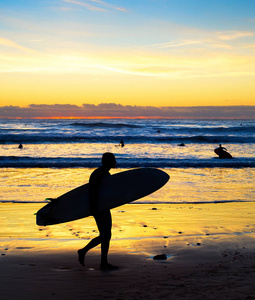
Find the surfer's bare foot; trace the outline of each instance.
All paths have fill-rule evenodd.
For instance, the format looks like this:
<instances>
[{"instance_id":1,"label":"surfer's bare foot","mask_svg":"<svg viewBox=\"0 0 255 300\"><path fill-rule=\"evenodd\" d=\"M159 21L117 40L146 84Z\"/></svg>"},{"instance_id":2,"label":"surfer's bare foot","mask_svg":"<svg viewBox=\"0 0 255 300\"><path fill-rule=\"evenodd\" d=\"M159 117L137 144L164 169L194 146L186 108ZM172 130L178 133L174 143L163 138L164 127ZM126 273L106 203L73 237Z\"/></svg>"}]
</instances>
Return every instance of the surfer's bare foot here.
<instances>
[{"instance_id":1,"label":"surfer's bare foot","mask_svg":"<svg viewBox=\"0 0 255 300\"><path fill-rule=\"evenodd\" d=\"M107 263L108 264L101 264L100 267L101 270L106 271L116 270L120 268L117 266L112 265Z\"/></svg>"},{"instance_id":2,"label":"surfer's bare foot","mask_svg":"<svg viewBox=\"0 0 255 300\"><path fill-rule=\"evenodd\" d=\"M86 252L83 250L81 249L77 251L78 253L78 259L81 265L85 267L85 262L84 264L85 256Z\"/></svg>"}]
</instances>

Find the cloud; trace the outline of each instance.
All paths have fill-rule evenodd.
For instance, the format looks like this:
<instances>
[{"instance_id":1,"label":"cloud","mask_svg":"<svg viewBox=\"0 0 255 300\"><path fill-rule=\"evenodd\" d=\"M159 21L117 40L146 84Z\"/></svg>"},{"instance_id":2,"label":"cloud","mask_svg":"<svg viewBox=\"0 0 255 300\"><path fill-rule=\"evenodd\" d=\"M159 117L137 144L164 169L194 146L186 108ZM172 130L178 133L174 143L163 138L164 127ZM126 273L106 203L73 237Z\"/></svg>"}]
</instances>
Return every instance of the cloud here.
<instances>
[{"instance_id":1,"label":"cloud","mask_svg":"<svg viewBox=\"0 0 255 300\"><path fill-rule=\"evenodd\" d=\"M117 10L122 11L126 11L126 9L118 7L115 6L107 3L103 1L97 0L78 1L74 0L61 0L64 2L73 4L78 5L84 7L89 10L94 11L106 11L109 9ZM90 4L91 2L97 4L98 6Z\"/></svg>"},{"instance_id":2,"label":"cloud","mask_svg":"<svg viewBox=\"0 0 255 300\"><path fill-rule=\"evenodd\" d=\"M33 50L26 47L20 45L8 39L1 37L0 38L0 45L3 45L4 46L13 48L24 51L28 53L34 53L37 52Z\"/></svg>"},{"instance_id":3,"label":"cloud","mask_svg":"<svg viewBox=\"0 0 255 300\"><path fill-rule=\"evenodd\" d=\"M253 38L255 35L255 33L251 31L219 31L221 32L215 31L206 31L201 29L191 28L186 28L186 30L182 28L175 28L175 31L172 32L173 33L176 31L179 35L178 39L175 39L170 41L166 41L161 43L157 43L149 45L144 45L143 47L164 49L162 48L182 48L186 47L187 49L196 47L203 48L218 48L233 49L233 42L235 42L235 49L236 47L236 43L241 41L235 41L244 38Z\"/></svg>"},{"instance_id":4,"label":"cloud","mask_svg":"<svg viewBox=\"0 0 255 300\"><path fill-rule=\"evenodd\" d=\"M118 7L115 6L107 3L103 1L97 0L89 0L92 2L99 3L107 7L115 9L115 10L126 11L126 9Z\"/></svg>"},{"instance_id":5,"label":"cloud","mask_svg":"<svg viewBox=\"0 0 255 300\"><path fill-rule=\"evenodd\" d=\"M219 39L224 40L232 40L247 37L253 37L254 35L254 33L253 32L243 31L224 31L222 32L218 32L217 35Z\"/></svg>"},{"instance_id":6,"label":"cloud","mask_svg":"<svg viewBox=\"0 0 255 300\"><path fill-rule=\"evenodd\" d=\"M205 40L178 40L180 41L175 41L163 43L156 44L149 46L152 47L165 48L178 47L187 46L197 44L202 44L207 41Z\"/></svg>"},{"instance_id":7,"label":"cloud","mask_svg":"<svg viewBox=\"0 0 255 300\"><path fill-rule=\"evenodd\" d=\"M88 10L95 11L106 11L105 9L98 7L90 5L90 4L78 1L70 0L62 0L65 2L74 4L87 8Z\"/></svg>"},{"instance_id":8,"label":"cloud","mask_svg":"<svg viewBox=\"0 0 255 300\"><path fill-rule=\"evenodd\" d=\"M0 118L58 118L91 118L95 117L136 118L142 117L147 118L160 118L183 119L255 119L255 106L200 106L178 107L170 106L166 107L121 105L113 103L102 103L98 105L88 104L84 104L81 106L66 104L58 104L48 105L44 104L38 105L32 104L26 107L12 106L6 106L0 107Z\"/></svg>"}]
</instances>

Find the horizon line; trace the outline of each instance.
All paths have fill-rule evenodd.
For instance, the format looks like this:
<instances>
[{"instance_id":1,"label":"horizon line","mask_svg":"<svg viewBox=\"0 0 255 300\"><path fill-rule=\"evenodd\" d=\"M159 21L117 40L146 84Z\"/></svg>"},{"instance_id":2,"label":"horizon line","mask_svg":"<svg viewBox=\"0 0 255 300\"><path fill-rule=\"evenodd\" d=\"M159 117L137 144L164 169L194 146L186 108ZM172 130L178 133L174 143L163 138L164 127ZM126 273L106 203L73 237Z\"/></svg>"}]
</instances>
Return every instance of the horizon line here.
<instances>
[{"instance_id":1,"label":"horizon line","mask_svg":"<svg viewBox=\"0 0 255 300\"><path fill-rule=\"evenodd\" d=\"M31 104L27 107L13 106L4 106L0 107L0 118L5 119L173 119L204 119L251 119L255 119L255 105L249 105L207 106L209 105L201 106L149 106L123 105L112 103L101 103L99 104L83 104L79 106L75 104Z\"/></svg>"},{"instance_id":2,"label":"horizon line","mask_svg":"<svg viewBox=\"0 0 255 300\"><path fill-rule=\"evenodd\" d=\"M141 119L164 120L162 119L169 120L254 120L255 118L237 117L185 117L174 117L148 116L138 116L134 117L120 116L116 117L112 116L97 116L81 117L75 116L71 117L65 116L58 116L54 117L0 117L0 119L11 119L20 120L24 119L39 120L64 120L64 119L68 120L72 120L79 119L77 120L96 119Z\"/></svg>"}]
</instances>

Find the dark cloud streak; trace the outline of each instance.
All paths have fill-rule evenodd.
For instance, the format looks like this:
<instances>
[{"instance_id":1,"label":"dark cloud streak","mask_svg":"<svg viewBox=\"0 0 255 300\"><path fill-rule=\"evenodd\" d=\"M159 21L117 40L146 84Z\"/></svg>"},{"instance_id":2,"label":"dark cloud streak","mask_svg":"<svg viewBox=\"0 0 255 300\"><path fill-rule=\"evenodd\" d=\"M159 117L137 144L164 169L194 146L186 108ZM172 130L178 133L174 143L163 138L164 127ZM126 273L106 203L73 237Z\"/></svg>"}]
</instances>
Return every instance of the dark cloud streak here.
<instances>
[{"instance_id":1,"label":"dark cloud streak","mask_svg":"<svg viewBox=\"0 0 255 300\"><path fill-rule=\"evenodd\" d=\"M143 106L134 106L128 105L124 106L119 104L109 103L103 103L98 105L88 104L84 104L80 106L68 104L55 104L51 105L41 104L32 104L26 107L12 106L4 106L0 107L0 118L52 118L56 117L67 118L73 117L82 118L103 117L128 118L136 118L140 117L155 118L188 119L255 119L255 106L199 106L179 107L173 106L165 107Z\"/></svg>"}]
</instances>

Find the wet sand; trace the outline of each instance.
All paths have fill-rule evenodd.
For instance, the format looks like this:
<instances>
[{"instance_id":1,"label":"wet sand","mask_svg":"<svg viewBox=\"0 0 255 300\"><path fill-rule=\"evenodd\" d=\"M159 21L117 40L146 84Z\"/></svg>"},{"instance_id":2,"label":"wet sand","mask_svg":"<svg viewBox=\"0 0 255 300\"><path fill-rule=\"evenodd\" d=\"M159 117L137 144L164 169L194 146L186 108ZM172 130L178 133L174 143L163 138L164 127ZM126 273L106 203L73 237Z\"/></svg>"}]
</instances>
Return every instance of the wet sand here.
<instances>
[{"instance_id":1,"label":"wet sand","mask_svg":"<svg viewBox=\"0 0 255 300\"><path fill-rule=\"evenodd\" d=\"M98 234L92 217L64 224L46 227L36 227L34 214L43 204L29 204L1 203L0 230L0 280L1 300L22 299L150 299L255 299L254 287L255 277L255 224L254 220L255 203L197 204L136 204L123 206L113 210L113 235L108 260L119 267L119 271L103 272L99 270L100 248L94 249L87 255L85 268L78 264L76 251ZM166 254L167 260L153 260L153 255Z\"/></svg>"}]
</instances>

